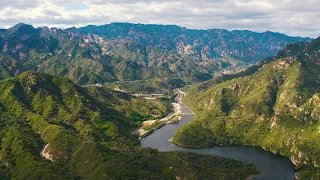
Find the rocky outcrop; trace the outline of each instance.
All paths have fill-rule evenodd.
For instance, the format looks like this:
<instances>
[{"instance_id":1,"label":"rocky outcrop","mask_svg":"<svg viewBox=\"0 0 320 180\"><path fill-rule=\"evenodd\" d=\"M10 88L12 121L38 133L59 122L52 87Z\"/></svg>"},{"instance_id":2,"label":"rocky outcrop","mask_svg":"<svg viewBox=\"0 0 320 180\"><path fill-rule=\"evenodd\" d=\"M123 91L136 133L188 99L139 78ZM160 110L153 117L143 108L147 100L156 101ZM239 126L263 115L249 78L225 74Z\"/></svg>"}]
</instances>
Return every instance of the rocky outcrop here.
<instances>
[{"instance_id":1,"label":"rocky outcrop","mask_svg":"<svg viewBox=\"0 0 320 180\"><path fill-rule=\"evenodd\" d=\"M54 155L51 153L49 144L47 144L40 153L41 157L42 157L53 162L54 160Z\"/></svg>"},{"instance_id":2,"label":"rocky outcrop","mask_svg":"<svg viewBox=\"0 0 320 180\"><path fill-rule=\"evenodd\" d=\"M286 58L284 60L277 62L274 66L275 69L287 69L290 65L291 64L294 62L294 58L290 57Z\"/></svg>"}]
</instances>

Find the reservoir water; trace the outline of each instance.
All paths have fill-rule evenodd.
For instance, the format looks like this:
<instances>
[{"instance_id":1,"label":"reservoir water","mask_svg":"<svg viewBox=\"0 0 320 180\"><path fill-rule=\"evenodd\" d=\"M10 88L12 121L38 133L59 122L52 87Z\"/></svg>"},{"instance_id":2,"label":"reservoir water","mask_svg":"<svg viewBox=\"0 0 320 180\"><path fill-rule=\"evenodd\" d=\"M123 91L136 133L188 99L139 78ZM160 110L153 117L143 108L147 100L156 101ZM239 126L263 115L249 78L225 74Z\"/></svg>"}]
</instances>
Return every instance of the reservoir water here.
<instances>
[{"instance_id":1,"label":"reservoir water","mask_svg":"<svg viewBox=\"0 0 320 180\"><path fill-rule=\"evenodd\" d=\"M141 147L149 147L157 149L160 151L182 151L193 152L201 154L205 154L223 157L230 158L253 164L262 172L262 173L249 179L253 180L295 180L294 167L291 161L287 158L280 155L276 155L270 152L263 150L262 148L246 146L240 147L219 147L198 149L194 149L184 148L176 145L169 141L168 140L173 137L175 133L180 127L194 119L194 116L188 107L187 107L181 103L180 104L182 108L183 116L182 120L177 124L169 124L161 128L145 138L145 140L141 142Z\"/></svg>"}]
</instances>

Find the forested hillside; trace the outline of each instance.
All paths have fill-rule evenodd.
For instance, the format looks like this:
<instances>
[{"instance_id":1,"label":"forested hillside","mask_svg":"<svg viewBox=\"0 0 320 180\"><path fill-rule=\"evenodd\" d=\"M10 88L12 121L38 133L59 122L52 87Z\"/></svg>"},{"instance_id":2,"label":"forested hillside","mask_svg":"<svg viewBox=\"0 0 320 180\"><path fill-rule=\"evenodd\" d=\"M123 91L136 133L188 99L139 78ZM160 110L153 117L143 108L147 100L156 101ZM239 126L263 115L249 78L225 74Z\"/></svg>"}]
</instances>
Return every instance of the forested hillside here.
<instances>
[{"instance_id":1,"label":"forested hillside","mask_svg":"<svg viewBox=\"0 0 320 180\"><path fill-rule=\"evenodd\" d=\"M174 179L178 177L189 179L195 179L199 178L208 179L216 178L221 179L244 179L250 175L259 173L253 166L229 159L179 152L161 153L156 150L141 148L138 139L133 132L138 128L141 121L163 116L170 111L170 101L163 99L152 101L133 97L125 93L114 91L110 89L97 87L83 88L64 78L41 73L25 72L18 76L0 81L0 179L142 179Z\"/></svg>"},{"instance_id":2,"label":"forested hillside","mask_svg":"<svg viewBox=\"0 0 320 180\"><path fill-rule=\"evenodd\" d=\"M260 146L275 153L281 154L290 158L300 171L297 174L300 179L320 179L320 155L319 151L320 147L319 141L320 133L320 113L319 109L320 105L320 37L310 43L299 43L288 45L273 58L267 59L255 67L232 77L228 76L210 81L190 88L184 101L196 112L196 120L188 124L178 131L173 139L176 144L188 147L208 147L220 145L226 146L233 145L245 145Z\"/></svg>"}]
</instances>

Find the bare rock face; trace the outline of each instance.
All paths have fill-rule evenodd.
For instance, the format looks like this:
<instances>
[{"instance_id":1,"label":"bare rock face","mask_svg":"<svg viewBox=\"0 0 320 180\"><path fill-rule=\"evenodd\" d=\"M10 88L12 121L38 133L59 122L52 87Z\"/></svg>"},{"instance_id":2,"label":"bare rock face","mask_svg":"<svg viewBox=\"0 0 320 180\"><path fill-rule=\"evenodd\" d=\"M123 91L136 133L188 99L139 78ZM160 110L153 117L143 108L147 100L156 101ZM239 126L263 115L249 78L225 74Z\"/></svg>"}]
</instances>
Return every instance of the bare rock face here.
<instances>
[{"instance_id":1,"label":"bare rock face","mask_svg":"<svg viewBox=\"0 0 320 180\"><path fill-rule=\"evenodd\" d=\"M42 157L53 162L54 160L53 154L50 152L50 147L48 143L40 153L41 157Z\"/></svg>"},{"instance_id":2,"label":"bare rock face","mask_svg":"<svg viewBox=\"0 0 320 180\"><path fill-rule=\"evenodd\" d=\"M7 41L3 47L2 52L4 53L8 52L8 47L9 45Z\"/></svg>"},{"instance_id":3,"label":"bare rock face","mask_svg":"<svg viewBox=\"0 0 320 180\"><path fill-rule=\"evenodd\" d=\"M274 66L275 69L287 69L289 66L291 64L286 61L281 61L275 65Z\"/></svg>"}]
</instances>

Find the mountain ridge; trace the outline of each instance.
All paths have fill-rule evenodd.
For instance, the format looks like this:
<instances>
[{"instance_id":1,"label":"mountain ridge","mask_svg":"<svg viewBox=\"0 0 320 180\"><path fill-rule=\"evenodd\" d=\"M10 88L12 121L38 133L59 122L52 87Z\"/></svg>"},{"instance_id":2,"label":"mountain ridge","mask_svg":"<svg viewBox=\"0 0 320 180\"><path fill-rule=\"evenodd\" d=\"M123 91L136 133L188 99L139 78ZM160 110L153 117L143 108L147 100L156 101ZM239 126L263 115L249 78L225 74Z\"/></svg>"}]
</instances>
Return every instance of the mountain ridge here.
<instances>
[{"instance_id":1,"label":"mountain ridge","mask_svg":"<svg viewBox=\"0 0 320 180\"><path fill-rule=\"evenodd\" d=\"M192 83L204 81L222 73L230 73L241 70L250 64L271 55L288 43L304 40L309 41L309 38L298 38L270 33L261 34L247 31L201 30L190 30L176 26L121 24L116 23L102 26L91 26L80 28L63 29L42 27L37 28L21 23L0 34L0 54L5 54L15 59L18 70L12 74L20 74L24 69L48 73L62 76L72 79L75 83L87 84L101 83L126 80L141 80L151 78L178 78L188 83Z\"/></svg>"},{"instance_id":2,"label":"mountain ridge","mask_svg":"<svg viewBox=\"0 0 320 180\"><path fill-rule=\"evenodd\" d=\"M231 30L220 28L209 28L205 29L197 28L189 28L177 25L171 24L147 24L139 23L121 22L111 22L113 23L98 25L90 25L77 27L65 28L66 30L71 29L83 29L91 27L100 27L114 25L118 25L116 24L123 25L144 26L150 26L169 27L173 27L177 29L187 30L196 31L209 31L216 30L232 32L232 31L241 32L250 32L259 34L268 34L266 33L277 34L282 35L290 37L303 38L307 38L314 39L314 38L299 36L291 36L287 35L284 33L267 30L266 31L258 32L250 30L239 30L237 29ZM40 28L42 27L37 27ZM44 27L46 27L45 25Z\"/></svg>"},{"instance_id":3,"label":"mountain ridge","mask_svg":"<svg viewBox=\"0 0 320 180\"><path fill-rule=\"evenodd\" d=\"M162 40L160 38L158 41L148 40L151 36L155 36L162 31L168 31L164 33L167 34L166 39L170 39L170 41L175 41L175 39L185 35L188 37L189 32L192 39L194 35L202 36L207 36L209 35L218 37L218 39L222 36L228 37L238 33L243 35L247 33L253 36L253 37L259 35L268 36L272 35L277 36L281 36L281 38L288 38L289 36L279 33L272 32L268 31L260 33L252 32L254 31L244 30L245 31L237 30L230 31L223 29L209 29L205 30L189 29L183 27L175 26L158 25L146 24L148 25L142 24L118 23L112 23L108 24L99 26L95 26L83 27L77 29L86 33L91 32L95 32L95 34L108 36L113 38L118 36L125 37L132 39L136 39L136 40L140 38L142 42L146 40L148 44L158 43L157 42ZM133 34L135 30L138 32L144 32L139 35L135 38ZM106 34L109 28L117 28L117 31L112 31ZM311 40L307 38L295 37L291 38L298 38L307 40ZM164 42L164 47L168 46L168 42ZM86 30L90 27L90 31ZM188 44L192 44L189 42L185 43ZM113 34L116 32L118 35ZM161 48L161 43L160 46Z\"/></svg>"}]
</instances>

